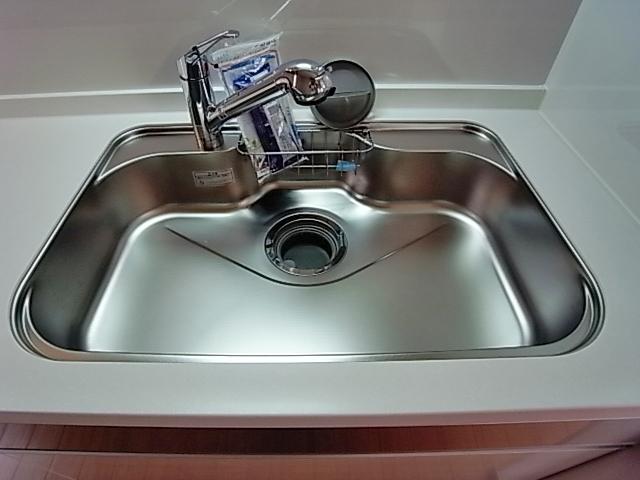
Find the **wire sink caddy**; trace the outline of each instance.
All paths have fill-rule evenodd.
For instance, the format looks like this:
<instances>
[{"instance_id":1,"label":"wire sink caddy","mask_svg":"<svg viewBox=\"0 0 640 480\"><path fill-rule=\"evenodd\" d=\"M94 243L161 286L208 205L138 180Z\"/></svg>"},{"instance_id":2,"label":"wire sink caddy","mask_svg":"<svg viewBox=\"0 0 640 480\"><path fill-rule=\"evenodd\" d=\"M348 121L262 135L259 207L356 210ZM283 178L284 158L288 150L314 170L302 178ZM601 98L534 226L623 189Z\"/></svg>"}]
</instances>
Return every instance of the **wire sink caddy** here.
<instances>
[{"instance_id":1,"label":"wire sink caddy","mask_svg":"<svg viewBox=\"0 0 640 480\"><path fill-rule=\"evenodd\" d=\"M300 175L311 175L334 172L342 174L351 173L357 173L358 168L368 152L372 150L374 146L369 129L363 128L344 130L334 130L315 126L297 128L302 141L303 150L297 151L272 151L255 154L248 153L241 139L238 145L238 150L242 155L262 157L281 155L289 156L294 155L298 156L297 161L285 169L289 172L294 172Z\"/></svg>"}]
</instances>

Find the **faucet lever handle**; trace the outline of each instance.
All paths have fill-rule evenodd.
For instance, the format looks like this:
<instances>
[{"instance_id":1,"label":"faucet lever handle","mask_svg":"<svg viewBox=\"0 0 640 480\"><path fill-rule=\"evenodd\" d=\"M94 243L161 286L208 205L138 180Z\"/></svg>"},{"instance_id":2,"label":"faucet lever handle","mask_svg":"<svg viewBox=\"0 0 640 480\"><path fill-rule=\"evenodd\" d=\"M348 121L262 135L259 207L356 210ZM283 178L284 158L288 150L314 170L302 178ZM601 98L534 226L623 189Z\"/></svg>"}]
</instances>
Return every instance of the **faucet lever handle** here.
<instances>
[{"instance_id":1,"label":"faucet lever handle","mask_svg":"<svg viewBox=\"0 0 640 480\"><path fill-rule=\"evenodd\" d=\"M206 53L219 42L225 39L236 38L239 36L239 31L235 30L226 30L215 35L193 46L185 56L187 62L196 62L202 55Z\"/></svg>"}]
</instances>

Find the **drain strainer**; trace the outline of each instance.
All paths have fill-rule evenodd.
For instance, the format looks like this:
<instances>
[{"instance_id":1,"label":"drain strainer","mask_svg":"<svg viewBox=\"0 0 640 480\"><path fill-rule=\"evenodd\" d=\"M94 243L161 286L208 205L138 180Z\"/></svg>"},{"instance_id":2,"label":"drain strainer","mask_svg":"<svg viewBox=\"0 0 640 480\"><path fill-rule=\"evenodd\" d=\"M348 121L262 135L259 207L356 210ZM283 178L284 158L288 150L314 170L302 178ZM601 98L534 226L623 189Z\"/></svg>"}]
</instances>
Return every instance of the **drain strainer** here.
<instances>
[{"instance_id":1,"label":"drain strainer","mask_svg":"<svg viewBox=\"0 0 640 480\"><path fill-rule=\"evenodd\" d=\"M265 241L265 250L268 258L277 268L289 274L305 276L317 275L326 271L338 263L344 255L347 246L344 232L337 223L326 215L317 211L307 210L298 210L286 214L277 221L268 232Z\"/></svg>"}]
</instances>

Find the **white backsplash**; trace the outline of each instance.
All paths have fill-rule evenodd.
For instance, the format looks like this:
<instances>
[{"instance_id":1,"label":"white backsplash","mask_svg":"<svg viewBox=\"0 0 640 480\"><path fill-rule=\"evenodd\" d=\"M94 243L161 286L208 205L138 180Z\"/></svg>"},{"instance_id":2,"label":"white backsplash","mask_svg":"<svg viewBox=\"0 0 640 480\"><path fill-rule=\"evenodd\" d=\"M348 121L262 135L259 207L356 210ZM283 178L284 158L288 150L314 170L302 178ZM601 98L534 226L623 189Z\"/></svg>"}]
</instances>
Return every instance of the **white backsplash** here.
<instances>
[{"instance_id":1,"label":"white backsplash","mask_svg":"<svg viewBox=\"0 0 640 480\"><path fill-rule=\"evenodd\" d=\"M192 44L212 33L229 28L238 28L247 37L277 31L284 31L281 51L285 59L304 57L315 59L350 58L363 64L379 83L407 83L537 85L544 83L580 2L575 0L175 0L3 0L0 9L0 95L33 93L177 87L175 59Z\"/></svg>"},{"instance_id":2,"label":"white backsplash","mask_svg":"<svg viewBox=\"0 0 640 480\"><path fill-rule=\"evenodd\" d=\"M542 105L542 112L556 128L610 188L613 194L627 206L639 222L640 219L640 0L584 0L547 82L548 90ZM606 236L607 232L595 232Z\"/></svg>"}]
</instances>

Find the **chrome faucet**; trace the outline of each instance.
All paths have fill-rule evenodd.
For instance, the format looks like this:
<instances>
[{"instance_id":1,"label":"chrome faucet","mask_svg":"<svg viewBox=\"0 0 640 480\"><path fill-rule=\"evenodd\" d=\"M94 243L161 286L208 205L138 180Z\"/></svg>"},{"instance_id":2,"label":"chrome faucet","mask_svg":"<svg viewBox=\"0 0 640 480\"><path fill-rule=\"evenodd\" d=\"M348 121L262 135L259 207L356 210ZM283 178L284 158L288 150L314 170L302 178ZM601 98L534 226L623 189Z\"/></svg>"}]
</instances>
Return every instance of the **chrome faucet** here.
<instances>
[{"instance_id":1,"label":"chrome faucet","mask_svg":"<svg viewBox=\"0 0 640 480\"><path fill-rule=\"evenodd\" d=\"M220 102L216 102L210 79L210 66L205 56L220 40L239 37L239 32L235 30L227 30L208 39L194 46L177 61L182 87L185 95L198 145L203 150L213 150L221 147L223 142L221 132L222 125L227 121L290 92L296 104L311 105L318 103L333 94L335 90L327 69L323 66L310 60L296 60L282 64L274 71L253 85L231 95Z\"/></svg>"}]
</instances>

